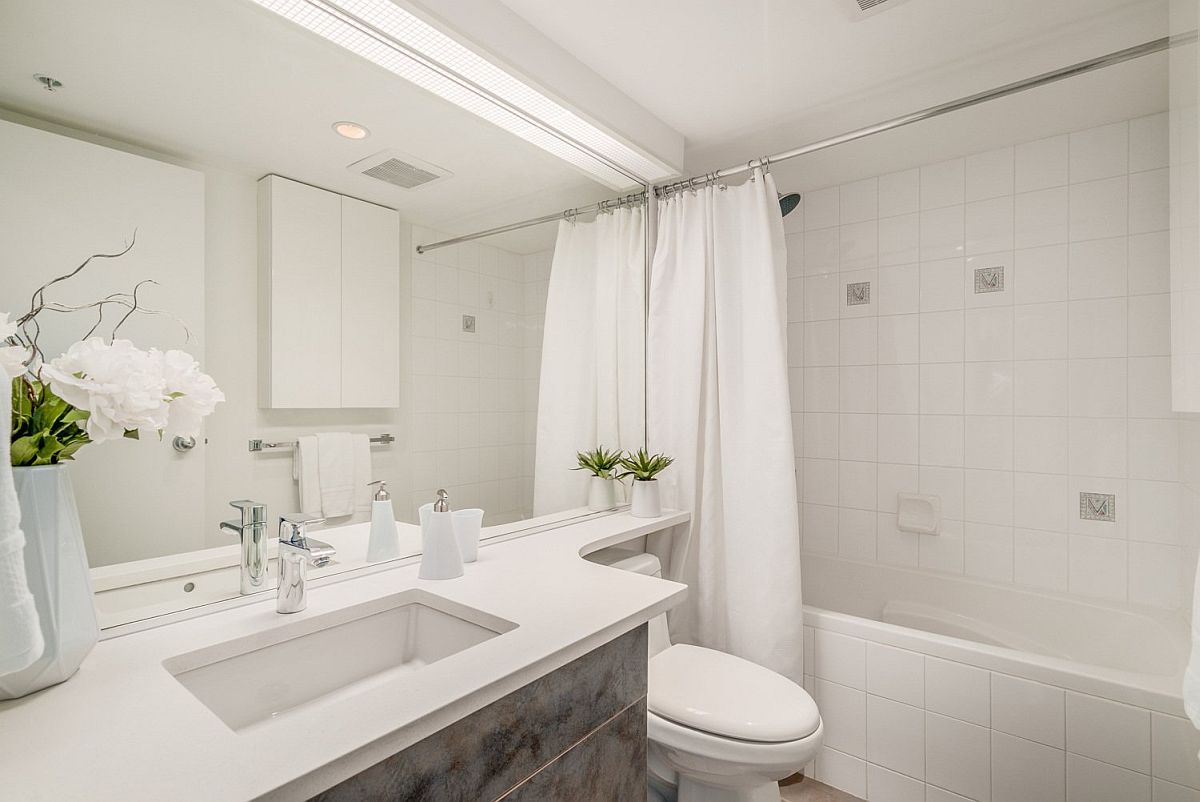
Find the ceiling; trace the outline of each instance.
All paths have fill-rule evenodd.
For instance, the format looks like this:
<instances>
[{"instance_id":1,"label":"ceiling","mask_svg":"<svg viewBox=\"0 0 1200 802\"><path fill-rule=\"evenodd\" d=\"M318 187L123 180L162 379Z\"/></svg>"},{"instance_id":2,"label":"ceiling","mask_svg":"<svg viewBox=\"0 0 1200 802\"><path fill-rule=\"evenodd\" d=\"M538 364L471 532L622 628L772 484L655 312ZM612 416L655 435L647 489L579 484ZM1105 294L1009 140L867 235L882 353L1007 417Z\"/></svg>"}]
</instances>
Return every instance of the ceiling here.
<instances>
[{"instance_id":1,"label":"ceiling","mask_svg":"<svg viewBox=\"0 0 1200 802\"><path fill-rule=\"evenodd\" d=\"M0 107L191 162L258 176L275 173L399 209L406 220L459 234L610 197L614 193L565 162L244 0L123 0L118 4L91 0L0 0ZM396 149L453 172L451 178L409 192L347 170L347 165L386 149ZM517 250L536 250L553 241L553 227L510 236L502 245ZM343 119L357 121L371 130L371 137L357 142L336 136L330 124ZM51 94L34 82L33 73L53 74L65 87Z\"/></svg>"},{"instance_id":2,"label":"ceiling","mask_svg":"<svg viewBox=\"0 0 1200 802\"><path fill-rule=\"evenodd\" d=\"M853 100L870 122L870 106L889 97L895 87L944 86L941 101L966 93L953 91L976 77L975 92L997 71L1015 79L1162 35L1166 26L1166 0L906 0L867 18L851 18L852 0L659 0L650 4L642 0L502 0L507 6L686 137L690 152L702 152Z\"/></svg>"}]
</instances>

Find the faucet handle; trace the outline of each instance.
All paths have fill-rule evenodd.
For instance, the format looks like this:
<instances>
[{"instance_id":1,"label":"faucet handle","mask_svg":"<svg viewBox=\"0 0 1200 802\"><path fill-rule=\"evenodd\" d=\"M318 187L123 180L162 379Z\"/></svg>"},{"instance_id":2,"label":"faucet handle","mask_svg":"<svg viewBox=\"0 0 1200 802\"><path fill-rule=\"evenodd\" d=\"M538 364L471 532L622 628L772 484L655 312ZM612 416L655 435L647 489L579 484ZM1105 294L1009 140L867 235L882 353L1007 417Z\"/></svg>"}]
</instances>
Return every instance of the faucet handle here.
<instances>
[{"instance_id":1,"label":"faucet handle","mask_svg":"<svg viewBox=\"0 0 1200 802\"><path fill-rule=\"evenodd\" d=\"M280 516L279 523L279 539L281 543L286 543L304 547L306 538L305 527L310 524L323 523L326 518L309 513L299 512L297 513L287 513Z\"/></svg>"},{"instance_id":2,"label":"faucet handle","mask_svg":"<svg viewBox=\"0 0 1200 802\"><path fill-rule=\"evenodd\" d=\"M243 526L254 524L265 523L267 516L267 507L265 503L254 501L247 499L229 501L230 506L240 511Z\"/></svg>"}]
</instances>

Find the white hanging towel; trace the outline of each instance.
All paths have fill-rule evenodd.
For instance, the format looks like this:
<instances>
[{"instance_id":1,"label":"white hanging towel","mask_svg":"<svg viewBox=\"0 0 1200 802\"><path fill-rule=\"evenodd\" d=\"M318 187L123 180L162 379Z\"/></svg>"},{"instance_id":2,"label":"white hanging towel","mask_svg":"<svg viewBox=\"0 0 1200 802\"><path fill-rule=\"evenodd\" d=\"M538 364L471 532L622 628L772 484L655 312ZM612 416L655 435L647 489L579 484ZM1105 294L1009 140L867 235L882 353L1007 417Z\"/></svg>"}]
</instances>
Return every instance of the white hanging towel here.
<instances>
[{"instance_id":1,"label":"white hanging towel","mask_svg":"<svg viewBox=\"0 0 1200 802\"><path fill-rule=\"evenodd\" d=\"M1191 619L1191 647L1190 658L1184 674L1183 685L1183 698L1185 711L1195 727L1200 728L1200 571L1198 569L1193 594L1193 607Z\"/></svg>"},{"instance_id":2,"label":"white hanging towel","mask_svg":"<svg viewBox=\"0 0 1200 802\"><path fill-rule=\"evenodd\" d=\"M327 518L361 515L365 516L370 511L371 493L368 484L372 479L369 436L364 434L336 433L321 433L298 438L293 473L299 484L301 511L308 513L318 513Z\"/></svg>"},{"instance_id":3,"label":"white hanging towel","mask_svg":"<svg viewBox=\"0 0 1200 802\"><path fill-rule=\"evenodd\" d=\"M29 590L24 561L25 538L20 527L20 514L11 465L11 391L5 386L0 394L0 468L0 676L24 670L33 664L43 653L44 643L38 614L33 597ZM0 376L7 381L8 375L0 369Z\"/></svg>"}]
</instances>

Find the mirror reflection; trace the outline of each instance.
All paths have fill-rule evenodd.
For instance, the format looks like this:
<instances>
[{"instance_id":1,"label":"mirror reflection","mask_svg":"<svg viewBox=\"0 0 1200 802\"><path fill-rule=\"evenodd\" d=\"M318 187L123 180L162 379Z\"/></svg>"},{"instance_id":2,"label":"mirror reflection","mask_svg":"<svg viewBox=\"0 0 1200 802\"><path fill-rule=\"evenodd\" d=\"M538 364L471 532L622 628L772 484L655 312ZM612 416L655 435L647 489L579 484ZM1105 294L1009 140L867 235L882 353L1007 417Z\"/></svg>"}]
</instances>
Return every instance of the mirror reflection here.
<instances>
[{"instance_id":1,"label":"mirror reflection","mask_svg":"<svg viewBox=\"0 0 1200 802\"><path fill-rule=\"evenodd\" d=\"M21 324L13 342L35 347L14 398L45 410L56 395L79 412L33 423L12 461L21 466L65 464L80 519L102 627L276 587L280 515L301 512L327 551L309 556L312 577L421 551L420 510L445 490L452 510L482 510L482 538L588 513L589 477L576 468L576 451L595 447L636 448L644 441L645 230L638 186L618 174L586 169L252 3L228 0L187 7L188 37L175 36L181 4L135 0L115 10L76 0L46 10L30 5L6 12L23 35L3 57L7 69L0 90L0 237L5 243L0 311ZM602 211L563 215L556 222L425 248L475 232L623 197ZM104 394L105 370L125 392L140 370L155 401L145 410L129 392ZM395 539L371 549L372 514L389 508L397 523ZM620 505L623 493L610 483L592 507ZM30 72L53 64L52 89Z\"/></svg>"}]
</instances>

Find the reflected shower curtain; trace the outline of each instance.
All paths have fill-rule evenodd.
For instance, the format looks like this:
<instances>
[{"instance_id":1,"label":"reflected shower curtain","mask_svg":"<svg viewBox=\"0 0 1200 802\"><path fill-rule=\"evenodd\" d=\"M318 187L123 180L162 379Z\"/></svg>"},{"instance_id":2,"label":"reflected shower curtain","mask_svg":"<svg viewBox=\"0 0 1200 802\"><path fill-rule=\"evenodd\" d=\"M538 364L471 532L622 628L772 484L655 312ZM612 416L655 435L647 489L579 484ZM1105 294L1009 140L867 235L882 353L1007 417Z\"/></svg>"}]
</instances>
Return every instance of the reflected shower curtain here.
<instances>
[{"instance_id":1,"label":"reflected shower curtain","mask_svg":"<svg viewBox=\"0 0 1200 802\"><path fill-rule=\"evenodd\" d=\"M604 444L607 448L638 449L643 443L645 427L644 366L644 338L645 318L644 209L639 206L601 214L589 222L562 221L559 225L548 291L540 372L534 479L534 516L587 505L587 474L574 470L576 452Z\"/></svg>"},{"instance_id":2,"label":"reflected shower curtain","mask_svg":"<svg viewBox=\"0 0 1200 802\"><path fill-rule=\"evenodd\" d=\"M677 457L670 470L676 490L670 505L693 512L683 576L691 589L686 601L671 613L672 638L726 651L764 665L800 682L803 674L799 530L786 359L786 255L781 217L773 179L757 171L744 185L683 192L659 203L658 236L651 277L649 329L649 446ZM684 550L672 542L673 566Z\"/></svg>"}]
</instances>

